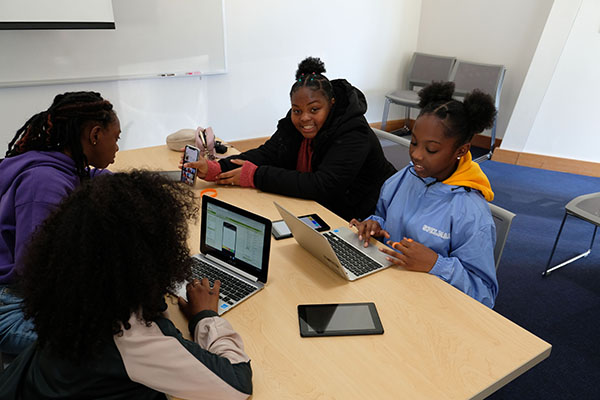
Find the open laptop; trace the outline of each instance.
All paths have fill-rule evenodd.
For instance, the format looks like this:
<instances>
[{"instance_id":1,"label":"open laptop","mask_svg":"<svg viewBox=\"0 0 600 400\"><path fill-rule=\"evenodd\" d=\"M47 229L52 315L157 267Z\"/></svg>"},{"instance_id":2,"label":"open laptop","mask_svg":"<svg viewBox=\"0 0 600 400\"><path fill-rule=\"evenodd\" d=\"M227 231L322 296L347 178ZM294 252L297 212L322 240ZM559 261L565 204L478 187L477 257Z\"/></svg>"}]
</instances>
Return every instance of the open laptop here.
<instances>
[{"instance_id":1,"label":"open laptop","mask_svg":"<svg viewBox=\"0 0 600 400\"><path fill-rule=\"evenodd\" d=\"M181 180L181 170L171 170L167 171L161 170L157 170L155 171L150 171L152 172L162 176L166 178L171 181L175 181L177 182Z\"/></svg>"},{"instance_id":2,"label":"open laptop","mask_svg":"<svg viewBox=\"0 0 600 400\"><path fill-rule=\"evenodd\" d=\"M298 243L315 257L346 280L352 281L389 267L392 263L386 259L387 255L383 253L373 244L366 248L356 233L344 226L325 233L319 233L280 205L273 202Z\"/></svg>"},{"instance_id":3,"label":"open laptop","mask_svg":"<svg viewBox=\"0 0 600 400\"><path fill-rule=\"evenodd\" d=\"M199 279L207 277L211 283L217 279L221 280L220 297L218 307L218 315L222 314L262 289L267 282L271 237L271 221L261 216L209 196L202 196L200 254L194 255L193 277ZM186 298L185 283L179 290L177 294Z\"/></svg>"}]
</instances>

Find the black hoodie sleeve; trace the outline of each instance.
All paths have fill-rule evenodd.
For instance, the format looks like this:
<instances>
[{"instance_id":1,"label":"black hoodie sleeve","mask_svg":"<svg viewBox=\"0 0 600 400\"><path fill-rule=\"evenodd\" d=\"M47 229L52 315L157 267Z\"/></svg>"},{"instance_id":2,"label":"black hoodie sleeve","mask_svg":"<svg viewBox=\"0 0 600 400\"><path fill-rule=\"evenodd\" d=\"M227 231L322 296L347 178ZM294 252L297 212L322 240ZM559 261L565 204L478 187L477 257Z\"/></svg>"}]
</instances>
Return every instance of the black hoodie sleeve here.
<instances>
[{"instance_id":1,"label":"black hoodie sleeve","mask_svg":"<svg viewBox=\"0 0 600 400\"><path fill-rule=\"evenodd\" d=\"M262 145L257 148L246 151L238 155L231 156L225 159L219 161L222 171L227 171L232 169L239 168L239 165L232 163L231 159L238 159L247 160L258 166L268 165L275 166L282 168L295 169L297 153L302 139L296 137L287 129L282 129L281 126L286 126L284 119L279 122L277 131ZM301 136L298 132L297 136Z\"/></svg>"},{"instance_id":2,"label":"black hoodie sleeve","mask_svg":"<svg viewBox=\"0 0 600 400\"><path fill-rule=\"evenodd\" d=\"M351 130L329 143L325 149L318 149L323 156L321 161L315 171L307 173L271 165L263 165L258 168L254 177L254 183L256 187L264 191L313 200L324 203L328 203L345 192L359 172L369 153L369 146L364 133L356 130ZM294 165L297 159L297 153L293 157Z\"/></svg>"}]
</instances>

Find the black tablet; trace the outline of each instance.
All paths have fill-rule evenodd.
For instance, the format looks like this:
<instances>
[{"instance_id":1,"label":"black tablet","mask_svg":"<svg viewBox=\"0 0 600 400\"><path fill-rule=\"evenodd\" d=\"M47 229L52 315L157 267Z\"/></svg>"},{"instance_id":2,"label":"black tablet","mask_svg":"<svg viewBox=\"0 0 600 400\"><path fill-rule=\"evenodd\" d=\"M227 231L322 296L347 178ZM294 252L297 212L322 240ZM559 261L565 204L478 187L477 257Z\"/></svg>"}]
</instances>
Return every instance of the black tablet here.
<instances>
[{"instance_id":1,"label":"black tablet","mask_svg":"<svg viewBox=\"0 0 600 400\"><path fill-rule=\"evenodd\" d=\"M374 303L369 302L367 303L318 304L298 305L298 311L300 330L300 336L305 337L328 336L362 335L383 334L384 330L380 320Z\"/></svg>"}]
</instances>

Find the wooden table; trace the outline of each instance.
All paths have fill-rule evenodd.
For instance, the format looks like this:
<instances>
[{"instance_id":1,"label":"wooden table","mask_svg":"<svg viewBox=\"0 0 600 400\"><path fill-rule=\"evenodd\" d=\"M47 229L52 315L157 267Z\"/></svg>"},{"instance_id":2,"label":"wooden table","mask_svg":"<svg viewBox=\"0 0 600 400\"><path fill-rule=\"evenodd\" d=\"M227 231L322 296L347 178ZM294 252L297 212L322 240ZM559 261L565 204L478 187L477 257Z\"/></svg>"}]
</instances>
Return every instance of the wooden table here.
<instances>
[{"instance_id":1,"label":"wooden table","mask_svg":"<svg viewBox=\"0 0 600 400\"><path fill-rule=\"evenodd\" d=\"M252 360L255 399L451 399L484 398L549 356L552 346L433 275L390 268L353 282L345 281L306 252L291 238L272 242L268 281L265 289L224 315L244 339L245 348ZM384 335L311 338L300 338L296 308L298 304L314 303L362 302L371 301L376 304L385 331ZM207 187L217 187L218 198L251 210L272 220L281 219L272 202L275 200L297 215L317 212L332 228L344 225L345 221L315 202L275 195L252 189L217 186L199 180L194 189L198 191ZM119 152L112 171L126 170L132 167L166 170L176 169L181 153L171 152L164 146ZM182 332L187 332L185 320L175 307L171 307L171 317ZM199 226L194 225L190 241L191 252L199 252Z\"/></svg>"}]
</instances>

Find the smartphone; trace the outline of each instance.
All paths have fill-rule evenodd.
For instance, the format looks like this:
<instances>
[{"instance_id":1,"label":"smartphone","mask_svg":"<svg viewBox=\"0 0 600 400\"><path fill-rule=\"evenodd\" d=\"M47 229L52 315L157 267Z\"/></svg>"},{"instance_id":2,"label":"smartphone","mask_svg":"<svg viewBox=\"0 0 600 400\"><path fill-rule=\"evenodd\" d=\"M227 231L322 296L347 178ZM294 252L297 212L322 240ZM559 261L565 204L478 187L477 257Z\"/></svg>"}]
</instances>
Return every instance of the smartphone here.
<instances>
[{"instance_id":1,"label":"smartphone","mask_svg":"<svg viewBox=\"0 0 600 400\"><path fill-rule=\"evenodd\" d=\"M197 168L188 168L182 167L180 181L192 186L194 185L197 173ZM186 145L184 152L183 163L198 161L200 154L200 150L195 147L190 145Z\"/></svg>"},{"instance_id":2,"label":"smartphone","mask_svg":"<svg viewBox=\"0 0 600 400\"><path fill-rule=\"evenodd\" d=\"M222 250L229 254L233 257L235 256L236 246L237 229L235 225L227 222L223 222L222 245Z\"/></svg>"},{"instance_id":3,"label":"smartphone","mask_svg":"<svg viewBox=\"0 0 600 400\"><path fill-rule=\"evenodd\" d=\"M298 217L301 220L306 224L310 226L314 229L320 232L329 230L331 228L316 214L310 214ZM276 240L292 237L292 234L288 227L283 220L277 220L272 223L272 234Z\"/></svg>"}]
</instances>

